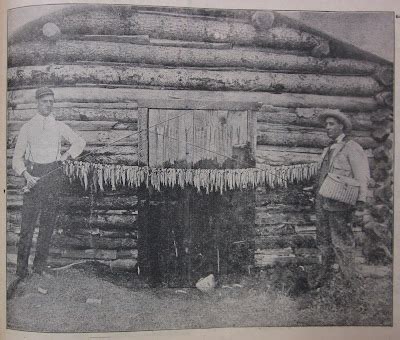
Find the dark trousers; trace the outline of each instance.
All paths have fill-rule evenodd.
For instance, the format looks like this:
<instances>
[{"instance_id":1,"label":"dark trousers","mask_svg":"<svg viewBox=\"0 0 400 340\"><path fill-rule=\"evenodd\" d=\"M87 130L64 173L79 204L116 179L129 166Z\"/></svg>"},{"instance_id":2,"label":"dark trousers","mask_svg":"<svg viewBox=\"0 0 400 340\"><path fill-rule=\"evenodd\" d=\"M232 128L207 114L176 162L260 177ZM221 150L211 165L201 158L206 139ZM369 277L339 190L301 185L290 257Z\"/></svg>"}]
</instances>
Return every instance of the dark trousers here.
<instances>
[{"instance_id":1,"label":"dark trousers","mask_svg":"<svg viewBox=\"0 0 400 340\"><path fill-rule=\"evenodd\" d=\"M47 164L30 163L26 170L33 176L41 178L34 187L29 192L25 193L23 198L22 217L20 237L18 245L17 270L18 277L25 277L28 273L28 263L35 226L40 217L38 240L37 238L36 253L33 265L34 271L41 273L46 265L52 235L58 214L59 204L59 196L62 171L58 162Z\"/></svg>"},{"instance_id":2,"label":"dark trousers","mask_svg":"<svg viewBox=\"0 0 400 340\"><path fill-rule=\"evenodd\" d=\"M336 260L343 276L346 281L350 283L352 282L356 275L355 268L355 256L354 258L355 242L353 232L350 224L352 216L352 210L336 211L331 211L321 208L317 210L317 243L322 255L322 262L323 270L326 272L330 270L331 266Z\"/></svg>"}]
</instances>

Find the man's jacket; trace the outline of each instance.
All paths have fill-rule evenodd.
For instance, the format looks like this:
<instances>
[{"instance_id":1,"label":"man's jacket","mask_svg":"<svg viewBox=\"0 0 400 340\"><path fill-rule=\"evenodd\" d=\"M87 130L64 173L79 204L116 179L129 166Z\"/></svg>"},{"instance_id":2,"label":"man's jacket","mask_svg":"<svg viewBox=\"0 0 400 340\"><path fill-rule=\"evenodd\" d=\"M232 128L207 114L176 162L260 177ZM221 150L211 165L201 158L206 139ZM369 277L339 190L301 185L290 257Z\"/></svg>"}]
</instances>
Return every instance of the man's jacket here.
<instances>
[{"instance_id":1,"label":"man's jacket","mask_svg":"<svg viewBox=\"0 0 400 340\"><path fill-rule=\"evenodd\" d=\"M322 171L320 181L320 186L328 172L348 177L355 178L360 184L360 188L359 195L357 200L365 202L367 195L368 184L370 177L370 172L368 160L366 153L360 145L346 136L341 142L334 144L336 145L329 156L330 147L325 148L322 154L321 162L327 162L327 171ZM323 199L323 208L327 210L345 210L350 208L347 204L327 199Z\"/></svg>"}]
</instances>

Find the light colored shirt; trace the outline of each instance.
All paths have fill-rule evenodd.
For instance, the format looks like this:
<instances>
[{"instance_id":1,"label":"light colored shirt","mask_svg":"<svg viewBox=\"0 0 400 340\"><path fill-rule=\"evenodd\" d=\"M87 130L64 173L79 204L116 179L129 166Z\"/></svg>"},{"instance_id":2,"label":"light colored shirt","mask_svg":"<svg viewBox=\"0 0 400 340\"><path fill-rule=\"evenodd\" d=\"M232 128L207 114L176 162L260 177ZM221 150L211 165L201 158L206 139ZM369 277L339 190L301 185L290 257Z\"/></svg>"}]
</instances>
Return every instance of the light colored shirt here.
<instances>
[{"instance_id":1,"label":"light colored shirt","mask_svg":"<svg viewBox=\"0 0 400 340\"><path fill-rule=\"evenodd\" d=\"M32 162L44 164L51 163L60 160L61 156L61 144L64 137L70 144L68 152L72 158L76 158L83 150L86 144L85 140L74 132L71 128L64 123L56 120L52 114L47 117L37 114L33 118L23 125L20 131L15 148L12 163L12 167L19 176L26 170L24 160L28 160Z\"/></svg>"}]
</instances>

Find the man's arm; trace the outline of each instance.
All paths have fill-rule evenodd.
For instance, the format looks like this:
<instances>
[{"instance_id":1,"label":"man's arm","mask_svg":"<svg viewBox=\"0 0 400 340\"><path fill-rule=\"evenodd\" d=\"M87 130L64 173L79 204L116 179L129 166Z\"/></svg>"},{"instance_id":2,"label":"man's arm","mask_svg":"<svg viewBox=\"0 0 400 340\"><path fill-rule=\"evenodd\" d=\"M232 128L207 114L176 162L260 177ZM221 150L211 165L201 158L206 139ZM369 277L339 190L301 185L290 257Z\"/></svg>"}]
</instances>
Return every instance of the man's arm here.
<instances>
[{"instance_id":1,"label":"man's arm","mask_svg":"<svg viewBox=\"0 0 400 340\"><path fill-rule=\"evenodd\" d=\"M18 136L14 151L12 162L12 167L15 172L19 175L21 176L26 169L24 161L25 154L28 144L28 140L27 129L25 125L21 128L21 129Z\"/></svg>"},{"instance_id":2,"label":"man's arm","mask_svg":"<svg viewBox=\"0 0 400 340\"><path fill-rule=\"evenodd\" d=\"M30 175L26 168L24 161L26 150L28 146L28 133L25 124L21 129L17 139L16 145L14 151L12 162L12 167L15 172L19 175L25 177L28 188L32 188L37 182L38 178Z\"/></svg>"},{"instance_id":3,"label":"man's arm","mask_svg":"<svg viewBox=\"0 0 400 340\"><path fill-rule=\"evenodd\" d=\"M354 177L356 179L360 182L360 190L359 194L358 201L362 202L366 202L368 184L370 177L370 171L369 166L368 159L365 152L359 144L353 143L348 156Z\"/></svg>"},{"instance_id":4,"label":"man's arm","mask_svg":"<svg viewBox=\"0 0 400 340\"><path fill-rule=\"evenodd\" d=\"M64 138L70 143L70 148L62 155L61 160L66 160L69 156L73 158L75 158L81 154L84 149L86 145L86 141L80 136L73 131L70 127L65 124L61 122L60 123L61 133Z\"/></svg>"}]
</instances>

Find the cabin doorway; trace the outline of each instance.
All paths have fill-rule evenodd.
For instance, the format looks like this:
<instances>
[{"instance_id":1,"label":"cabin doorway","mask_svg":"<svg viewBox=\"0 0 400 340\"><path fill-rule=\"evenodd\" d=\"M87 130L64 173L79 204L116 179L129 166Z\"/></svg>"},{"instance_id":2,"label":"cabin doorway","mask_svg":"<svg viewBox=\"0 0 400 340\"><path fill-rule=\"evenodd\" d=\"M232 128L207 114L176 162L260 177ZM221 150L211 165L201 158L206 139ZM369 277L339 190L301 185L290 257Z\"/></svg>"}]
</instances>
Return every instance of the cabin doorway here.
<instances>
[{"instance_id":1,"label":"cabin doorway","mask_svg":"<svg viewBox=\"0 0 400 340\"><path fill-rule=\"evenodd\" d=\"M141 190L139 196L138 225L138 262L140 273L149 279L150 283L154 285L165 284L169 286L193 286L198 279L208 274L225 275L246 271L253 264L254 254L254 241L253 232L255 217L255 199L254 190L245 188L241 191L209 192L193 187L174 187L157 190L153 188ZM192 169L200 168L228 170L236 168L254 167L255 133L254 111L202 110L150 108L139 111L139 130L144 131L139 138L139 146L141 162L152 167L164 167Z\"/></svg>"}]
</instances>

